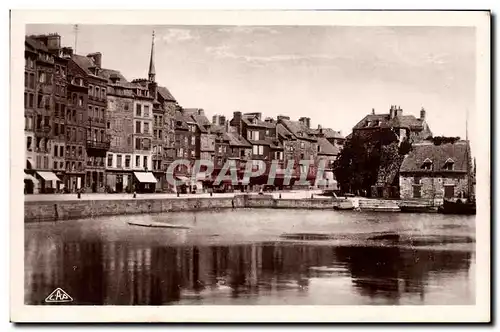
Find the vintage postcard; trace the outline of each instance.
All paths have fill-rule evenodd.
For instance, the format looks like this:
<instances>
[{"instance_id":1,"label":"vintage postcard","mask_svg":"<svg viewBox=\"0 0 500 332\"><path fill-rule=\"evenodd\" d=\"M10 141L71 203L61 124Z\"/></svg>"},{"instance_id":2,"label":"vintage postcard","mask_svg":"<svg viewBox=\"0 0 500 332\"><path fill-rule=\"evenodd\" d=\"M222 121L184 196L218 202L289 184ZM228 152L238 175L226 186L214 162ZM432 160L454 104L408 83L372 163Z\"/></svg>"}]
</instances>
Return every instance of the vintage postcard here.
<instances>
[{"instance_id":1,"label":"vintage postcard","mask_svg":"<svg viewBox=\"0 0 500 332\"><path fill-rule=\"evenodd\" d=\"M272 11L158 11L42 11L13 11L11 18L11 208L11 321L18 322L490 322L490 13L486 11Z\"/></svg>"}]
</instances>

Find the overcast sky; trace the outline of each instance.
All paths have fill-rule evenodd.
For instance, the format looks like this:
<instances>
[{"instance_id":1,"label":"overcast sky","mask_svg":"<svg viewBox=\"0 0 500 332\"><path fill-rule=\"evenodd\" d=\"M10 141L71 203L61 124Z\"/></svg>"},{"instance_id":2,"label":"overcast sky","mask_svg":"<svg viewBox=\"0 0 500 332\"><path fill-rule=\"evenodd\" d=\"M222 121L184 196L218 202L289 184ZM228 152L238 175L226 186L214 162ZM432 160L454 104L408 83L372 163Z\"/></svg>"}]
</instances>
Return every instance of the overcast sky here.
<instances>
[{"instance_id":1,"label":"overcast sky","mask_svg":"<svg viewBox=\"0 0 500 332\"><path fill-rule=\"evenodd\" d=\"M213 114L232 116L233 111L262 112L264 116L289 115L293 120L303 116L311 117L313 128L320 124L349 134L353 126L374 108L377 113L386 113L392 104L401 106L406 114L418 115L422 106L426 109L428 122L435 135L460 136L465 139L465 121L467 108L472 122L475 106L475 28L449 27L303 27L281 26L258 27L186 26L129 26L79 25L77 54L101 52L103 56L103 67L118 70L129 80L147 77L152 31L156 32L155 53L156 79L162 85L167 86L182 106L204 108L210 119ZM26 34L59 32L64 46L76 46L73 25L29 25Z\"/></svg>"}]
</instances>

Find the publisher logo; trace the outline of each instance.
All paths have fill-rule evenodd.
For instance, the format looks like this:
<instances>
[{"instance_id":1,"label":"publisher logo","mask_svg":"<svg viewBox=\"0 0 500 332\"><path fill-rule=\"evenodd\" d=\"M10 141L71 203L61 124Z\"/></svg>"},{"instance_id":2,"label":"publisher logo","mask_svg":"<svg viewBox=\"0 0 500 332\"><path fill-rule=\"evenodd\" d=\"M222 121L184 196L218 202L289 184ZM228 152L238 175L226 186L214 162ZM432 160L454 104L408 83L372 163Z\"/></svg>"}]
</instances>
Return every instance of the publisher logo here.
<instances>
[{"instance_id":1,"label":"publisher logo","mask_svg":"<svg viewBox=\"0 0 500 332\"><path fill-rule=\"evenodd\" d=\"M65 291L60 288L56 288L45 300L45 302L50 303L57 303L72 302L73 300Z\"/></svg>"}]
</instances>

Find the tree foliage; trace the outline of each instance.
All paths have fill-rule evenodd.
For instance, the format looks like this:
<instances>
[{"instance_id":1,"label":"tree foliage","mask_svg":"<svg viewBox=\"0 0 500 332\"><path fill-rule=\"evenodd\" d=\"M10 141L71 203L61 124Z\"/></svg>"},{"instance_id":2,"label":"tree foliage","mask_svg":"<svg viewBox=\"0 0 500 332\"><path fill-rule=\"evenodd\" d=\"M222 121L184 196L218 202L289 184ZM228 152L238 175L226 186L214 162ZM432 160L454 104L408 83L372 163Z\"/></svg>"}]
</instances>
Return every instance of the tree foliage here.
<instances>
[{"instance_id":1,"label":"tree foliage","mask_svg":"<svg viewBox=\"0 0 500 332\"><path fill-rule=\"evenodd\" d=\"M438 136L430 136L426 138L426 140L431 141L432 141L434 145L438 145L450 143L453 144L460 140L460 137L456 137Z\"/></svg>"},{"instance_id":2,"label":"tree foliage","mask_svg":"<svg viewBox=\"0 0 500 332\"><path fill-rule=\"evenodd\" d=\"M340 188L344 192L349 192L354 193L362 191L370 192L370 189L377 181L380 166L391 168L390 165L397 161L399 156L406 154L411 150L411 143L408 139L398 146L397 138L390 129L382 129L378 131L355 133L351 139L347 140L342 151L334 164L334 172Z\"/></svg>"}]
</instances>

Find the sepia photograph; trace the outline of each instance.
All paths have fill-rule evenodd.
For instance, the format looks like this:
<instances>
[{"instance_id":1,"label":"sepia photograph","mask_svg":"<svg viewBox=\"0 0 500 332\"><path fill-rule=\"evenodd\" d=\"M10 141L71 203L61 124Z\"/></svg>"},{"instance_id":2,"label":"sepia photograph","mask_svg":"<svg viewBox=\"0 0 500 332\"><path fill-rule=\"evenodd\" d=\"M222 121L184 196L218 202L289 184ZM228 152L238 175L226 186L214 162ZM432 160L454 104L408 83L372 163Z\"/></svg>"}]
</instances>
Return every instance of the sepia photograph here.
<instances>
[{"instance_id":1,"label":"sepia photograph","mask_svg":"<svg viewBox=\"0 0 500 332\"><path fill-rule=\"evenodd\" d=\"M11 25L11 136L14 143L11 153L11 203L16 212L11 215L12 288L19 296L10 300L12 321L368 321L457 321L486 322L490 320L490 13L486 11L464 12L159 12L50 11L41 19L36 11L13 11Z\"/></svg>"}]
</instances>

